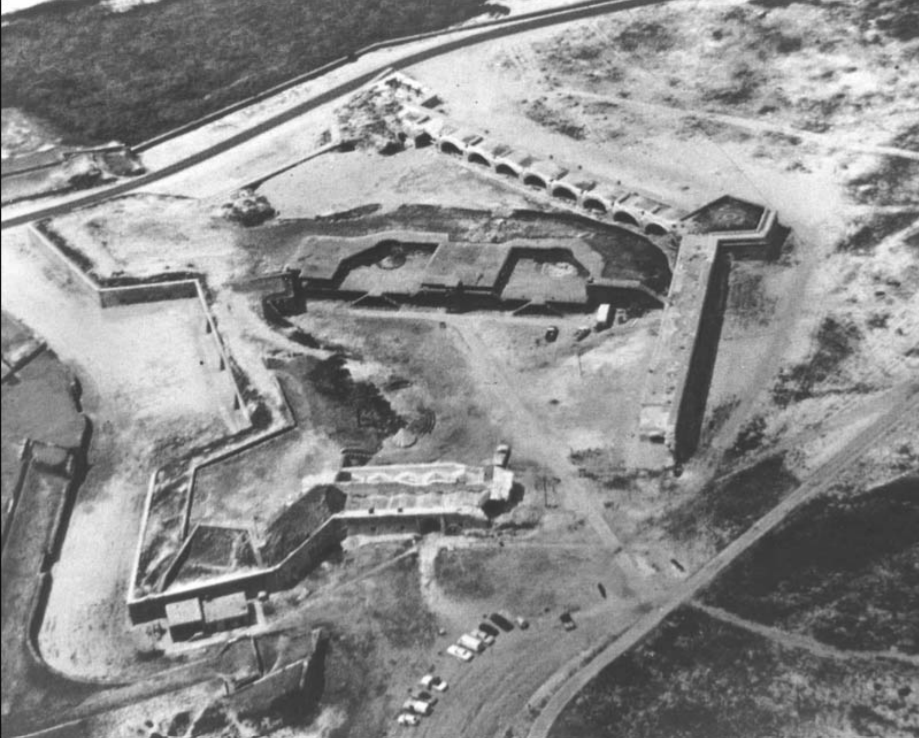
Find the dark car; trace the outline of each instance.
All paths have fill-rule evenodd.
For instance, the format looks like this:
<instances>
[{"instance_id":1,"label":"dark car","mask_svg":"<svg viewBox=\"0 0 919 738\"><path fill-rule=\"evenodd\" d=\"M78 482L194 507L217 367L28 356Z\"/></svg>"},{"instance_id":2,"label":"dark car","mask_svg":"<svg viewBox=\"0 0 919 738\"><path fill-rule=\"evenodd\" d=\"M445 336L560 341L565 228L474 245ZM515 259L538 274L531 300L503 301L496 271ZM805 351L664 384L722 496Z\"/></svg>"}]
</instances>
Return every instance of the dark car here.
<instances>
[{"instance_id":1,"label":"dark car","mask_svg":"<svg viewBox=\"0 0 919 738\"><path fill-rule=\"evenodd\" d=\"M500 631L492 625L486 622L479 623L478 629L489 636L496 637L500 634Z\"/></svg>"},{"instance_id":2,"label":"dark car","mask_svg":"<svg viewBox=\"0 0 919 738\"><path fill-rule=\"evenodd\" d=\"M569 612L565 612L560 615L560 619L566 631L570 631L575 629L576 625L574 621Z\"/></svg>"},{"instance_id":3,"label":"dark car","mask_svg":"<svg viewBox=\"0 0 919 738\"><path fill-rule=\"evenodd\" d=\"M509 619L498 613L491 613L490 619L505 632L513 631L514 626Z\"/></svg>"}]
</instances>

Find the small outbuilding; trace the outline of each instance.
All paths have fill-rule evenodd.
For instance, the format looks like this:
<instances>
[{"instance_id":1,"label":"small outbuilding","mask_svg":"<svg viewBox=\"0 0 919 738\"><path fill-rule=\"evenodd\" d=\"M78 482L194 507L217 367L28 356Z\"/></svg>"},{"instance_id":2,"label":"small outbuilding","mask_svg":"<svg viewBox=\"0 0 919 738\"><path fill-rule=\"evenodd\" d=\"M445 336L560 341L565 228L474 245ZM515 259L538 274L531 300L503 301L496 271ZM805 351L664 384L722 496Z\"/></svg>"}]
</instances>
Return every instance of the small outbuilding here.
<instances>
[{"instance_id":1,"label":"small outbuilding","mask_svg":"<svg viewBox=\"0 0 919 738\"><path fill-rule=\"evenodd\" d=\"M244 593L236 592L205 601L203 605L204 619L210 631L222 631L247 626L250 622L250 613L249 606Z\"/></svg>"},{"instance_id":2,"label":"small outbuilding","mask_svg":"<svg viewBox=\"0 0 919 738\"><path fill-rule=\"evenodd\" d=\"M204 630L204 617L200 600L196 597L167 604L165 608L167 623L171 639L175 642L186 641Z\"/></svg>"}]
</instances>

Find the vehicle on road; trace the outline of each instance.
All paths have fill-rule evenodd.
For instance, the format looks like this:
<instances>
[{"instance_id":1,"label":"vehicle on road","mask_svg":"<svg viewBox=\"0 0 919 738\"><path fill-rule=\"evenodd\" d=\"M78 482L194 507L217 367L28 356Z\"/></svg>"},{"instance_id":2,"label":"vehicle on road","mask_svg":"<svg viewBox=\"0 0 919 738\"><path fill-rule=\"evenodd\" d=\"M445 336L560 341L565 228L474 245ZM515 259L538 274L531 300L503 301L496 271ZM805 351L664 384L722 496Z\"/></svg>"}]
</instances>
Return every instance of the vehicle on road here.
<instances>
[{"instance_id":1,"label":"vehicle on road","mask_svg":"<svg viewBox=\"0 0 919 738\"><path fill-rule=\"evenodd\" d=\"M489 633L485 632L481 629L478 629L471 632L470 635L471 635L479 640L484 642L488 646L492 646L495 642L495 637Z\"/></svg>"},{"instance_id":2,"label":"vehicle on road","mask_svg":"<svg viewBox=\"0 0 919 738\"><path fill-rule=\"evenodd\" d=\"M576 624L571 615L570 612L565 612L560 615L560 619L566 631L571 631L576 628Z\"/></svg>"},{"instance_id":3,"label":"vehicle on road","mask_svg":"<svg viewBox=\"0 0 919 738\"><path fill-rule=\"evenodd\" d=\"M528 629L530 624L528 620L520 616L515 618L516 625L522 630Z\"/></svg>"},{"instance_id":4,"label":"vehicle on road","mask_svg":"<svg viewBox=\"0 0 919 738\"><path fill-rule=\"evenodd\" d=\"M465 648L456 644L452 644L446 648L446 652L450 655L462 661L467 662L471 661L475 655Z\"/></svg>"},{"instance_id":5,"label":"vehicle on road","mask_svg":"<svg viewBox=\"0 0 919 738\"><path fill-rule=\"evenodd\" d=\"M507 632L512 631L514 627L513 623L506 617L499 613L491 613L490 619L504 631Z\"/></svg>"},{"instance_id":6,"label":"vehicle on road","mask_svg":"<svg viewBox=\"0 0 919 738\"><path fill-rule=\"evenodd\" d=\"M494 639L500 634L499 630L489 623L483 621L478 625L478 630L490 636Z\"/></svg>"},{"instance_id":7,"label":"vehicle on road","mask_svg":"<svg viewBox=\"0 0 919 738\"><path fill-rule=\"evenodd\" d=\"M423 687L428 690L432 689L440 692L447 691L448 685L443 679L435 675L429 674L422 677L419 683Z\"/></svg>"},{"instance_id":8,"label":"vehicle on road","mask_svg":"<svg viewBox=\"0 0 919 738\"><path fill-rule=\"evenodd\" d=\"M403 711L409 713L425 716L431 714L432 710L431 704L421 700L410 698L403 705Z\"/></svg>"},{"instance_id":9,"label":"vehicle on road","mask_svg":"<svg viewBox=\"0 0 919 738\"><path fill-rule=\"evenodd\" d=\"M472 634L463 634L457 640L458 645L474 653L481 653L485 651L487 645L480 639Z\"/></svg>"},{"instance_id":10,"label":"vehicle on road","mask_svg":"<svg viewBox=\"0 0 919 738\"><path fill-rule=\"evenodd\" d=\"M397 724L405 726L417 726L420 722L420 718L417 714L403 712L398 715L397 720Z\"/></svg>"}]
</instances>

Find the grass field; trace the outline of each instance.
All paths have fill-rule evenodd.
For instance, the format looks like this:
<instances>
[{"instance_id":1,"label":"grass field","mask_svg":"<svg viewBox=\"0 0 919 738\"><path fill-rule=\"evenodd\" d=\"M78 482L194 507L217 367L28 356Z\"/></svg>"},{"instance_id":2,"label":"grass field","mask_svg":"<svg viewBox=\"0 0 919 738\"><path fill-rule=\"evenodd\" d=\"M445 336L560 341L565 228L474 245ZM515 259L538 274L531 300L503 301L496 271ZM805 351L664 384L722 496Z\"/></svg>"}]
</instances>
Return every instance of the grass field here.
<instances>
[{"instance_id":1,"label":"grass field","mask_svg":"<svg viewBox=\"0 0 919 738\"><path fill-rule=\"evenodd\" d=\"M595 738L649 738L654 735L675 738L737 738L741 736L815 736L846 735L902 737L913 734L912 667L878 662L856 662L827 658L799 648L788 648L779 638L772 640L686 609L674 612L648 640L600 673L565 709L550 731L550 738L586 737Z\"/></svg>"},{"instance_id":2,"label":"grass field","mask_svg":"<svg viewBox=\"0 0 919 738\"><path fill-rule=\"evenodd\" d=\"M267 0L255 4L246 0L169 0L114 14L100 4L39 8L13 20L2 32L2 107L19 107L52 123L74 142L87 143L117 139L135 143L216 110L377 41L447 27L486 11L481 0L352 0L346 4L332 0Z\"/></svg>"}]
</instances>

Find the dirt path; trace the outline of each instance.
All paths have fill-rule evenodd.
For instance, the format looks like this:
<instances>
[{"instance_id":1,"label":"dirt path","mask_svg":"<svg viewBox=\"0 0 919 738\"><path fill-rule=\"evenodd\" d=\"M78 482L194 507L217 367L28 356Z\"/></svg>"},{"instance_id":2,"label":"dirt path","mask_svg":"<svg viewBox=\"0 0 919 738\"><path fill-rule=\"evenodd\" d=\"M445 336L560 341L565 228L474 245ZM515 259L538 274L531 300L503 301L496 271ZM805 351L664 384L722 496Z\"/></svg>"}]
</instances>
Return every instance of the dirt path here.
<instances>
[{"instance_id":1,"label":"dirt path","mask_svg":"<svg viewBox=\"0 0 919 738\"><path fill-rule=\"evenodd\" d=\"M745 619L719 608L706 605L694 600L689 606L697 610L721 621L741 628L764 637L785 647L805 650L819 657L842 660L874 661L880 659L894 660L913 666L919 666L919 657L891 651L861 651L836 649L817 640Z\"/></svg>"},{"instance_id":2,"label":"dirt path","mask_svg":"<svg viewBox=\"0 0 919 738\"><path fill-rule=\"evenodd\" d=\"M539 459L561 478L560 485L565 507L583 516L599 537L603 545L615 551L623 546L604 518L602 507L578 475L565 450L551 432L551 422L533 409L518 390L519 382L514 380L499 358L488 347L470 321L450 320L449 324L453 327L466 347L471 371L477 382L493 400L492 407L499 410L495 418L496 424L508 427L513 438L526 449L531 458Z\"/></svg>"},{"instance_id":3,"label":"dirt path","mask_svg":"<svg viewBox=\"0 0 919 738\"><path fill-rule=\"evenodd\" d=\"M455 332L469 363L470 372L477 385L489 399L493 419L496 425L507 429L507 437L530 458L539 460L559 477L558 489L562 494L564 507L583 516L599 537L603 545L616 552L622 548L621 542L604 517L602 507L580 477L577 470L568 457L566 450L552 433L552 421L536 410L519 392L519 383L505 365L485 343L474 322L466 316L444 313L396 312L388 317L413 321L424 319L445 323ZM623 330L631 332L632 327Z\"/></svg>"},{"instance_id":4,"label":"dirt path","mask_svg":"<svg viewBox=\"0 0 919 738\"><path fill-rule=\"evenodd\" d=\"M828 490L840 475L867 453L898 431L900 426L919 412L919 382L902 387L903 402L873 423L817 470L792 493L674 590L667 601L638 621L601 653L592 658L588 652L582 660L582 666L561 684L551 680L534 693L528 703L535 708L541 705L539 714L529 730L528 738L546 738L558 716L567 705L594 677L650 634L666 617L693 598L741 555L774 529L794 510L809 499Z\"/></svg>"},{"instance_id":5,"label":"dirt path","mask_svg":"<svg viewBox=\"0 0 919 738\"><path fill-rule=\"evenodd\" d=\"M904 158L919 161L919 152L890 146L875 146L846 143L836 135L811 132L789 125L782 125L767 121L711 112L632 100L616 96L603 95L570 88L558 88L558 94L611 103L618 106L654 113L657 116L677 118L692 117L763 133L776 133L814 143L824 148L836 150L841 149L861 153Z\"/></svg>"}]
</instances>

